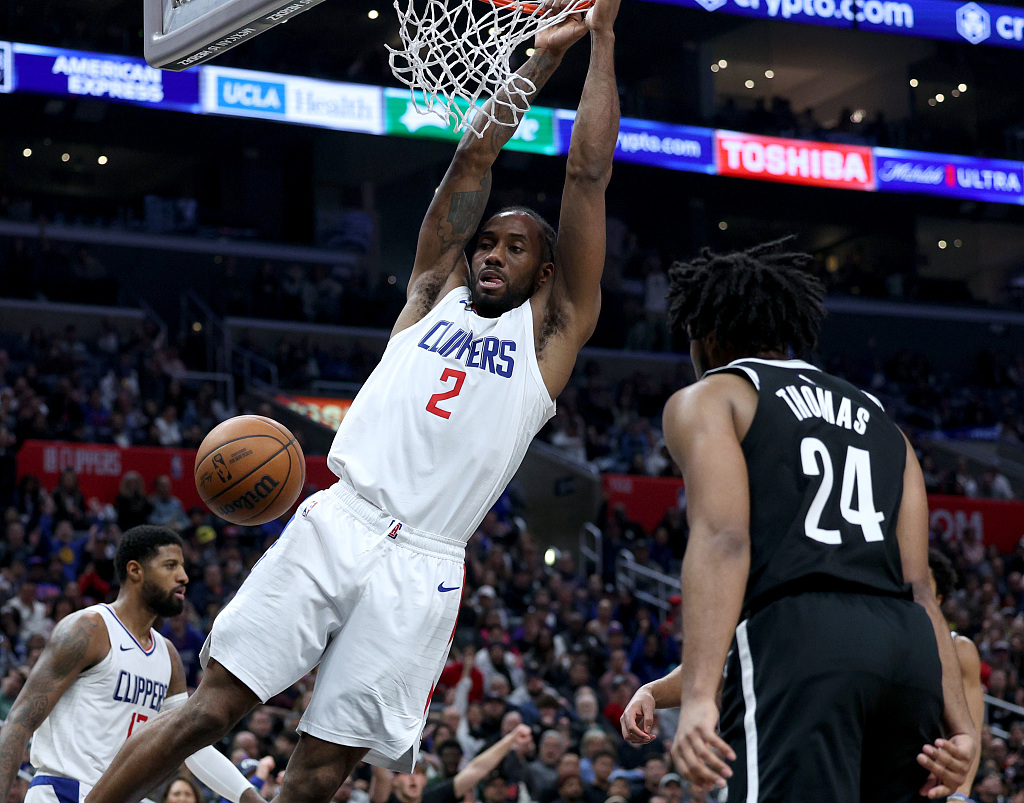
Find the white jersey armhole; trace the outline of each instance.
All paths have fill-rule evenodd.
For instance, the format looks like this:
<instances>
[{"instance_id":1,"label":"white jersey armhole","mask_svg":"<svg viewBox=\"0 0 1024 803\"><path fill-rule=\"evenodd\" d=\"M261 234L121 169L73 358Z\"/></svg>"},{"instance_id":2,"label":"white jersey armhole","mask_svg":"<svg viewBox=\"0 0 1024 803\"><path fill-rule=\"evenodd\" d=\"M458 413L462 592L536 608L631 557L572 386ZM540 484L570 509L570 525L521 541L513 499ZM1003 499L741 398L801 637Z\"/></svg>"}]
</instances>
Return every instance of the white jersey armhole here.
<instances>
[{"instance_id":1,"label":"white jersey armhole","mask_svg":"<svg viewBox=\"0 0 1024 803\"><path fill-rule=\"evenodd\" d=\"M531 372L549 405L554 407L555 401L551 396L543 377L539 364L539 360L536 353L535 314L532 297L523 304L526 309L524 316L526 328L527 357Z\"/></svg>"}]
</instances>

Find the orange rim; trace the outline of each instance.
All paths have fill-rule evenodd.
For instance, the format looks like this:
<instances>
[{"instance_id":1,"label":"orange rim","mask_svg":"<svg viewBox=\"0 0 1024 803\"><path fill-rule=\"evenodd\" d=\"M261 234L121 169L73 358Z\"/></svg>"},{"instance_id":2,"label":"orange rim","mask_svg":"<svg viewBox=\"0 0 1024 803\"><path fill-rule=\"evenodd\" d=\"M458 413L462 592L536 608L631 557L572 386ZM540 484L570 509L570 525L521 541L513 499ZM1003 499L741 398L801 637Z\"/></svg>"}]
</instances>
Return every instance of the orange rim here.
<instances>
[{"instance_id":1,"label":"orange rim","mask_svg":"<svg viewBox=\"0 0 1024 803\"><path fill-rule=\"evenodd\" d=\"M524 13L535 14L540 8L542 4L533 2L519 2L516 0L480 0L480 1L496 7L505 8L514 7L518 5ZM593 4L593 0L587 0L578 6L577 10L581 11L590 8Z\"/></svg>"}]
</instances>

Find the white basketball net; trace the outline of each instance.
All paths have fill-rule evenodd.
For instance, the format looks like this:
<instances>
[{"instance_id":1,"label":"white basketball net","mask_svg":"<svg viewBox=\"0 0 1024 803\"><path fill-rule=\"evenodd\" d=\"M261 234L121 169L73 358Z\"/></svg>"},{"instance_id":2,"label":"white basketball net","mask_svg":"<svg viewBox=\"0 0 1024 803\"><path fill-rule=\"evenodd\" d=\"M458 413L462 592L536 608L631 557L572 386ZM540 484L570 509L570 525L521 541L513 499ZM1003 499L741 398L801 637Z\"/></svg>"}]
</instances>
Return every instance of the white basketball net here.
<instances>
[{"instance_id":1,"label":"white basketball net","mask_svg":"<svg viewBox=\"0 0 1024 803\"><path fill-rule=\"evenodd\" d=\"M537 88L529 79L515 76L511 61L516 48L542 31L589 7L592 0L575 0L558 13L535 14L536 3L509 1L499 6L477 0L395 0L394 5L399 17L402 48L388 48L391 68L396 78L411 88L414 106L420 114L435 113L447 124L454 118L456 132L468 128L480 138L491 123L515 127L529 108L529 97ZM484 108L485 102L503 90L490 111Z\"/></svg>"}]
</instances>

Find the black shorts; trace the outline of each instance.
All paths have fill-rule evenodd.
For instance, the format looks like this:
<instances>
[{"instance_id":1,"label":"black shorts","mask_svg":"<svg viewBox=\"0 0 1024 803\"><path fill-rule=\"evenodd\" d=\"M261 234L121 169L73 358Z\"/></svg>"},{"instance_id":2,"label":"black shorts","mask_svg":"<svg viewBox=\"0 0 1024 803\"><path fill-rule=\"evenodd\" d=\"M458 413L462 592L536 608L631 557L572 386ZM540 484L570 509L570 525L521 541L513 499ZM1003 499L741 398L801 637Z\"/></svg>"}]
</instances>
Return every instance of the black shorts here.
<instances>
[{"instance_id":1,"label":"black shorts","mask_svg":"<svg viewBox=\"0 0 1024 803\"><path fill-rule=\"evenodd\" d=\"M739 624L727 664L722 703L722 736L737 753L728 787L728 803L900 803L926 800L917 794L928 774L915 760L923 745L939 738L943 701L940 664L933 626L924 608L908 600L848 593L814 592L780 598Z\"/></svg>"}]
</instances>

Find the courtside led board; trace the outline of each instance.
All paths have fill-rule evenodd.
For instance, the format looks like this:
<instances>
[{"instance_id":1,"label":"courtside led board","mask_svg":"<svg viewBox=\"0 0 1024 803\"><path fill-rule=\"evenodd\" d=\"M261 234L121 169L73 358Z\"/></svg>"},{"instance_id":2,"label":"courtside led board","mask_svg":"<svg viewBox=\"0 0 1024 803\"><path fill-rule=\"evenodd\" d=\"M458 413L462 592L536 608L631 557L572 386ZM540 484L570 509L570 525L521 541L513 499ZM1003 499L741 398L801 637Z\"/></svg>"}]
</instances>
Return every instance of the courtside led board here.
<instances>
[{"instance_id":1,"label":"courtside led board","mask_svg":"<svg viewBox=\"0 0 1024 803\"><path fill-rule=\"evenodd\" d=\"M205 62L270 28L318 4L321 0L144 0L145 57L150 66L177 71Z\"/></svg>"}]
</instances>

